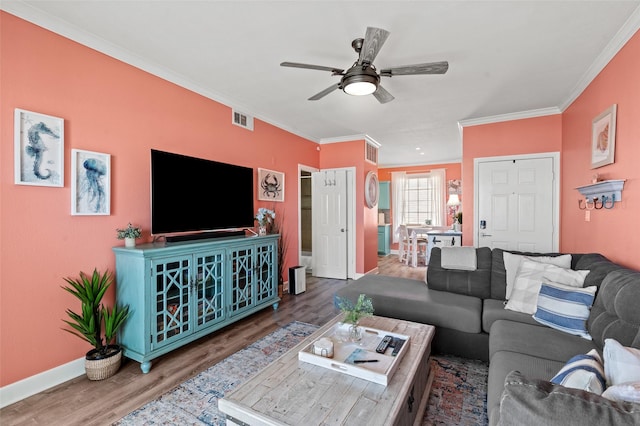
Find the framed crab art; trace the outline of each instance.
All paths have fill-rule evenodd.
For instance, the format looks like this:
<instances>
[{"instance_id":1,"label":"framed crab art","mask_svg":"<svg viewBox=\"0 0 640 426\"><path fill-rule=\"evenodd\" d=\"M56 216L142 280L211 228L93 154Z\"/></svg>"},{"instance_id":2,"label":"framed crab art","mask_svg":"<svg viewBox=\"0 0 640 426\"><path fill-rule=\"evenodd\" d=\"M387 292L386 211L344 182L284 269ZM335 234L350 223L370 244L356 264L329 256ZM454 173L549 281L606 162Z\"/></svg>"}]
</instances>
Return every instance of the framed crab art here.
<instances>
[{"instance_id":1,"label":"framed crab art","mask_svg":"<svg viewBox=\"0 0 640 426\"><path fill-rule=\"evenodd\" d=\"M258 200L273 201L284 202L284 180L285 176L283 172L274 171L266 169L258 168Z\"/></svg>"}]
</instances>

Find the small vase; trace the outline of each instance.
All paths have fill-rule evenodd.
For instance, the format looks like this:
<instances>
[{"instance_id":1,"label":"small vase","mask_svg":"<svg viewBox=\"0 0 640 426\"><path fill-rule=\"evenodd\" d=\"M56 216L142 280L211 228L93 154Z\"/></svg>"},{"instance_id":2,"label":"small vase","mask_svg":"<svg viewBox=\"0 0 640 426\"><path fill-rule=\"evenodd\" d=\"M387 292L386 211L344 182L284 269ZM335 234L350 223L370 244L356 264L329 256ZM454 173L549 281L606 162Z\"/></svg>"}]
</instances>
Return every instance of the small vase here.
<instances>
[{"instance_id":1,"label":"small vase","mask_svg":"<svg viewBox=\"0 0 640 426\"><path fill-rule=\"evenodd\" d=\"M362 339L362 328L356 323L354 324L351 324L349 328L349 337L350 341L355 342L360 342Z\"/></svg>"},{"instance_id":2,"label":"small vase","mask_svg":"<svg viewBox=\"0 0 640 426\"><path fill-rule=\"evenodd\" d=\"M135 238L128 237L126 238L125 239L125 247L132 248L136 246L136 243Z\"/></svg>"},{"instance_id":3,"label":"small vase","mask_svg":"<svg viewBox=\"0 0 640 426\"><path fill-rule=\"evenodd\" d=\"M260 236L264 236L267 235L267 231L266 226L259 226L259 234Z\"/></svg>"}]
</instances>

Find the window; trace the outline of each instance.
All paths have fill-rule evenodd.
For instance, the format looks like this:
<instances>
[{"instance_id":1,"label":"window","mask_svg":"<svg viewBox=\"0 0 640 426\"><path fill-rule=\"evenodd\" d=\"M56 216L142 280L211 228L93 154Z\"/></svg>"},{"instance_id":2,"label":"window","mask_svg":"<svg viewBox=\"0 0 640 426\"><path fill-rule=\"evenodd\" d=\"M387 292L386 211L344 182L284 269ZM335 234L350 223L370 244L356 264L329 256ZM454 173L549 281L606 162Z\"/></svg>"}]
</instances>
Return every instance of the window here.
<instances>
[{"instance_id":1,"label":"window","mask_svg":"<svg viewBox=\"0 0 640 426\"><path fill-rule=\"evenodd\" d=\"M442 189L435 187L433 178L428 174L420 174L418 175L407 175L405 194L405 209L404 213L405 223L410 224L424 224L427 219L434 222L438 206L435 206L436 192Z\"/></svg>"}]
</instances>

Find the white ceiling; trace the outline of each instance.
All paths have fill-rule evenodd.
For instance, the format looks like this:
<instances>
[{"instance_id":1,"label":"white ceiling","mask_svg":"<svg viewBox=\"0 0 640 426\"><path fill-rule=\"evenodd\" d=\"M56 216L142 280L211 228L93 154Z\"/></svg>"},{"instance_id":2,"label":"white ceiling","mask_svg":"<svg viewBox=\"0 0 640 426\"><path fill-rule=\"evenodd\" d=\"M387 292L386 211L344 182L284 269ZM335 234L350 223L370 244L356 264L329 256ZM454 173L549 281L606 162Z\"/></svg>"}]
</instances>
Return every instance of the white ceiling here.
<instances>
[{"instance_id":1,"label":"white ceiling","mask_svg":"<svg viewBox=\"0 0 640 426\"><path fill-rule=\"evenodd\" d=\"M562 112L572 102L640 26L640 1L283 1L193 1L189 0L109 1L25 1L3 0L1 7L7 11L251 115L321 144L366 135L380 144L380 166L429 164L461 161L462 153L459 123L473 124ZM367 26L383 28L391 33L374 62L378 69L411 64L447 60L450 70L444 75L399 76L382 79L382 84L396 99L383 105L372 96L352 97L338 90L315 102L306 99L340 80L328 72L280 67L282 61L300 62L347 69L357 58L350 41L364 35Z\"/></svg>"}]
</instances>

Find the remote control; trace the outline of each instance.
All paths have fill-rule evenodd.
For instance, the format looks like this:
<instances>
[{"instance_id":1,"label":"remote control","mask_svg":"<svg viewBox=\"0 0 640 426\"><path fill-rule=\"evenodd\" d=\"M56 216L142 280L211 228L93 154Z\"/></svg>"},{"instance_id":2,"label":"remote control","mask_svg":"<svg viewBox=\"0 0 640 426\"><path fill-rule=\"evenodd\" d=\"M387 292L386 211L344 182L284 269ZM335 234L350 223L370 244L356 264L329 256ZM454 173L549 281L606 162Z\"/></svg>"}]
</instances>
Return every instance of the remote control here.
<instances>
[{"instance_id":1,"label":"remote control","mask_svg":"<svg viewBox=\"0 0 640 426\"><path fill-rule=\"evenodd\" d=\"M405 340L397 338L395 338L393 347L392 356L396 356L402 347L405 342Z\"/></svg>"},{"instance_id":2,"label":"remote control","mask_svg":"<svg viewBox=\"0 0 640 426\"><path fill-rule=\"evenodd\" d=\"M386 335L377 347L376 350L377 353L384 354L384 353L391 343L393 338L392 336L388 335Z\"/></svg>"}]
</instances>

